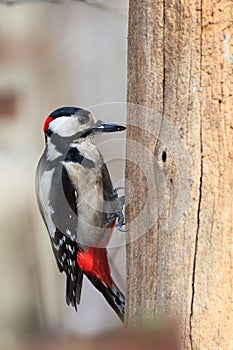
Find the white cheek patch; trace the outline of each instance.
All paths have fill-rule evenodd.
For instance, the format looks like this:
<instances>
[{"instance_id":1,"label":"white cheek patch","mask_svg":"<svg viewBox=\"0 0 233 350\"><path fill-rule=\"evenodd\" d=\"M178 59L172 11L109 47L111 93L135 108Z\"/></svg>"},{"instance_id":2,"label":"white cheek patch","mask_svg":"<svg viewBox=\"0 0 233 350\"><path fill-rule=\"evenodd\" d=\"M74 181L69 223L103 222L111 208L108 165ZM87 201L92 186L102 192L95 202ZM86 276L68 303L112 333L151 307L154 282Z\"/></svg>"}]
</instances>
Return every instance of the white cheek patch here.
<instances>
[{"instance_id":1,"label":"white cheek patch","mask_svg":"<svg viewBox=\"0 0 233 350\"><path fill-rule=\"evenodd\" d=\"M50 122L49 127L51 131L57 134L62 137L68 137L73 135L79 131L80 129L80 125L78 121L77 117L73 116L69 116L67 117L59 117Z\"/></svg>"}]
</instances>

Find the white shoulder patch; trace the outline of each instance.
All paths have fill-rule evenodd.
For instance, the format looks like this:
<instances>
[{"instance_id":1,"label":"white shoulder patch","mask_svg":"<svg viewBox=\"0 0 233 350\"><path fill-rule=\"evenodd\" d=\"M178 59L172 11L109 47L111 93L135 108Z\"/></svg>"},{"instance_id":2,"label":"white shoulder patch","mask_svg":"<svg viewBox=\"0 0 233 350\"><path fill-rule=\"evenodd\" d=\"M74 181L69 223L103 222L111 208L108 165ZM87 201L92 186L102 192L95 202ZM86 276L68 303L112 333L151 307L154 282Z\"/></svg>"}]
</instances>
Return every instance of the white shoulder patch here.
<instances>
[{"instance_id":1,"label":"white shoulder patch","mask_svg":"<svg viewBox=\"0 0 233 350\"><path fill-rule=\"evenodd\" d=\"M56 230L56 228L52 220L52 214L54 213L54 209L52 208L50 203L49 200L49 195L51 187L52 180L53 174L55 169L51 169L53 170L45 171L43 174L41 178L40 186L39 191L39 197L47 226L51 237L54 238Z\"/></svg>"}]
</instances>

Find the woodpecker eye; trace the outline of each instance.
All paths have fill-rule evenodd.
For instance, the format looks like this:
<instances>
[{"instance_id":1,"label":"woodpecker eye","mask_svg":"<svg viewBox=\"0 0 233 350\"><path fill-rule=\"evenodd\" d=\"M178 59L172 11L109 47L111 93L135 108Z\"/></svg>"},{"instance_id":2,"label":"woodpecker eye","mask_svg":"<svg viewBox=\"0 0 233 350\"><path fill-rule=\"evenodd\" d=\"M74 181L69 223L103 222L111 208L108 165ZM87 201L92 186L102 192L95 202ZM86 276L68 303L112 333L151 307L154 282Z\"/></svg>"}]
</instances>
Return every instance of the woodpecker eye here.
<instances>
[{"instance_id":1,"label":"woodpecker eye","mask_svg":"<svg viewBox=\"0 0 233 350\"><path fill-rule=\"evenodd\" d=\"M83 116L79 116L78 119L80 124L83 125L86 123L87 123L87 118Z\"/></svg>"},{"instance_id":2,"label":"woodpecker eye","mask_svg":"<svg viewBox=\"0 0 233 350\"><path fill-rule=\"evenodd\" d=\"M80 110L82 111L78 111L78 113L76 115L78 118L79 123L82 125L83 125L89 122L90 120L90 112L86 110Z\"/></svg>"}]
</instances>

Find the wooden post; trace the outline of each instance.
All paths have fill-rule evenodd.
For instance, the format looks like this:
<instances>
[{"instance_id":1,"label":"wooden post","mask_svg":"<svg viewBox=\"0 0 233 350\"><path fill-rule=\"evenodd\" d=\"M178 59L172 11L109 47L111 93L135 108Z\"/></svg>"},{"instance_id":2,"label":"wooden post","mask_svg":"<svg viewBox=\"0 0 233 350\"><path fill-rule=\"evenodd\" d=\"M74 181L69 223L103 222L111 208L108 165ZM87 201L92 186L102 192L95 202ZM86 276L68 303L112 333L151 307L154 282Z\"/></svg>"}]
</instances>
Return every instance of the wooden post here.
<instances>
[{"instance_id":1,"label":"wooden post","mask_svg":"<svg viewBox=\"0 0 233 350\"><path fill-rule=\"evenodd\" d=\"M233 350L233 154L233 2L222 0L217 1L209 0L179 1L129 0L128 82L128 103L144 107L129 107L128 116L126 177L132 186L127 188L128 193L135 191L127 208L126 218L129 225L127 252L127 298L126 317L128 324L132 324L138 316L146 311L153 315L172 315L179 319L182 338L183 349L216 349ZM163 184L159 187L158 170L154 165L155 159L162 173ZM188 196L182 205L177 199L182 192ZM147 213L139 223L136 219L144 208ZM176 218L174 214L180 215L179 206L183 205L183 218ZM146 156L147 150L154 155L149 162ZM180 171L187 175L184 181L180 181ZM171 223L172 216L176 222L172 228ZM166 132L170 125L172 131ZM139 150L136 145L143 145ZM148 228L145 234L144 226Z\"/></svg>"}]
</instances>

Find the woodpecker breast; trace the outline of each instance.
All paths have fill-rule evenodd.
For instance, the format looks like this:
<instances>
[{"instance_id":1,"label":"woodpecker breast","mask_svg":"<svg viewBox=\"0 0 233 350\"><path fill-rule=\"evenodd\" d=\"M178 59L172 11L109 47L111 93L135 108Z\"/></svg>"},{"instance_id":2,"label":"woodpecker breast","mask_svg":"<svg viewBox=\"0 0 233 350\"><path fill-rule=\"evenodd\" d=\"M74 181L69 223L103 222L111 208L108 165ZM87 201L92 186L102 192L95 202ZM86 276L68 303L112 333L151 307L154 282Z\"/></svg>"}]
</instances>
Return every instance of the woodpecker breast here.
<instances>
[{"instance_id":1,"label":"woodpecker breast","mask_svg":"<svg viewBox=\"0 0 233 350\"><path fill-rule=\"evenodd\" d=\"M102 167L104 163L103 157L96 146L90 141L90 140L86 140L80 143L74 143L72 144L64 162L64 165L67 171L69 177L73 185L77 192L77 208L78 212L77 225L77 235L78 243L84 246L89 246L104 245L105 243L106 229L103 228L103 219L104 201L103 190Z\"/></svg>"}]
</instances>

